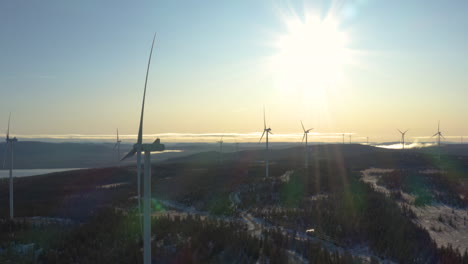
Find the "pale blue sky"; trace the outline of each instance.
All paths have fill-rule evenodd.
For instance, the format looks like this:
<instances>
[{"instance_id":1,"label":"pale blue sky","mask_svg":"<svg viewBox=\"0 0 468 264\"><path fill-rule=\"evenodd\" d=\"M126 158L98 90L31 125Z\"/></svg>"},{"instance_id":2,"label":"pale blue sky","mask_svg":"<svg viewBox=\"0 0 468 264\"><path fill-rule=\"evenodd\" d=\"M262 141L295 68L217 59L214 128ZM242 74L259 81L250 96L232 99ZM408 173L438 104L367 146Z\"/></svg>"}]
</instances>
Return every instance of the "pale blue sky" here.
<instances>
[{"instance_id":1,"label":"pale blue sky","mask_svg":"<svg viewBox=\"0 0 468 264\"><path fill-rule=\"evenodd\" d=\"M207 1L7 1L0 2L0 130L4 130L9 111L13 112L14 132L18 134L112 134L117 126L125 134L136 134L146 63L153 32L157 31L157 43L149 81L145 133L202 133L221 132L246 133L262 129L262 105L266 105L269 122L274 131L288 133L297 132L300 118L323 132L347 131L370 136L391 137L395 127L411 128L414 136L431 134L440 118L448 135L468 135L468 73L468 1L388 1L366 0L333 2L342 5L338 12L341 29L350 36L349 48L359 52L356 65L347 65L343 71L346 81L337 92L326 98L326 107L319 110L308 104L316 101L276 88L274 77L264 66L265 59L276 52L270 44L275 35L286 31L281 14L304 14L304 8L325 15L330 6L330 1Z\"/></svg>"}]
</instances>

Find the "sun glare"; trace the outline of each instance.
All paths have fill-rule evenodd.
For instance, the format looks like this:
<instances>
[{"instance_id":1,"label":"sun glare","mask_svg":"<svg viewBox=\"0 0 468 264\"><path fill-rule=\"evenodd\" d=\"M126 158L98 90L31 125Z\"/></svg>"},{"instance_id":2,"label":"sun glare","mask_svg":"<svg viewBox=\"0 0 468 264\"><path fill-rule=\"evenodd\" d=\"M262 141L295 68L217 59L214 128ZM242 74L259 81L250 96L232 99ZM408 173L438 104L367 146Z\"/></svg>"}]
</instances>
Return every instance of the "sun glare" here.
<instances>
[{"instance_id":1,"label":"sun glare","mask_svg":"<svg viewBox=\"0 0 468 264\"><path fill-rule=\"evenodd\" d=\"M271 58L270 65L276 77L279 78L280 85L289 89L308 90L312 89L317 90L328 88L341 81L342 77L342 69L344 65L351 61L350 50L346 47L348 43L348 38L345 32L340 31L338 21L330 16L322 19L318 16L308 14L302 19L296 16L285 20L286 32L277 36L273 44L277 51Z\"/></svg>"}]
</instances>

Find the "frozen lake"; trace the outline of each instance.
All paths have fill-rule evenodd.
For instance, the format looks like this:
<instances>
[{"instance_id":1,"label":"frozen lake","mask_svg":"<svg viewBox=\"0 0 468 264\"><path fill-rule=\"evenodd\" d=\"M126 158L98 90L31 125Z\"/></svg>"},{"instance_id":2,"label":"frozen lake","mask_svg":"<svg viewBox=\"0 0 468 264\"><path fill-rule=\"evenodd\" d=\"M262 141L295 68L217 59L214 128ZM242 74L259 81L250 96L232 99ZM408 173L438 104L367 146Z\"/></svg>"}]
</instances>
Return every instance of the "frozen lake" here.
<instances>
[{"instance_id":1,"label":"frozen lake","mask_svg":"<svg viewBox=\"0 0 468 264\"><path fill-rule=\"evenodd\" d=\"M63 168L61 169L19 169L13 170L13 176L16 177L22 177L33 176L51 173L56 172L61 172L65 171L76 170L80 168ZM0 179L9 177L9 170L0 170Z\"/></svg>"}]
</instances>

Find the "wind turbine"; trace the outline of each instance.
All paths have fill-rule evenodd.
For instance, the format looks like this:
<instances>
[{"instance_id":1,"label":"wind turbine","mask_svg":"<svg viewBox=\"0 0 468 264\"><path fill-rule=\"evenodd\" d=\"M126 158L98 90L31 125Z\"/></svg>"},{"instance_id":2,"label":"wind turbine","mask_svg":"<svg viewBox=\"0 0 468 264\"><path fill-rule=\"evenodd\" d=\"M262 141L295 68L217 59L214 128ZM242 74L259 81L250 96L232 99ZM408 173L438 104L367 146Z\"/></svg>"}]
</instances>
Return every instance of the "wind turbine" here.
<instances>
[{"instance_id":1,"label":"wind turbine","mask_svg":"<svg viewBox=\"0 0 468 264\"><path fill-rule=\"evenodd\" d=\"M114 146L114 151L117 147L117 162L119 165L120 159L120 148L121 140L119 138L119 133L117 128L117 133L116 144Z\"/></svg>"},{"instance_id":2,"label":"wind turbine","mask_svg":"<svg viewBox=\"0 0 468 264\"><path fill-rule=\"evenodd\" d=\"M269 158L268 154L269 150L269 146L268 135L274 133L271 133L271 128L267 128L266 121L265 113L265 109L263 109L264 117L264 129L261 137L259 141L259 144L266 133L266 145L265 160L266 176L268 179L269 171Z\"/></svg>"},{"instance_id":3,"label":"wind turbine","mask_svg":"<svg viewBox=\"0 0 468 264\"><path fill-rule=\"evenodd\" d=\"M301 120L301 124L303 129L304 135L302 139L302 141L303 143L305 138L305 168L308 168L308 145L307 147L308 139L308 134L313 128L306 130L302 122Z\"/></svg>"},{"instance_id":4,"label":"wind turbine","mask_svg":"<svg viewBox=\"0 0 468 264\"><path fill-rule=\"evenodd\" d=\"M8 150L9 150L10 157L9 176L9 207L10 219L14 219L14 208L13 201L14 203L13 175L13 143L17 142L18 141L16 137L12 138L11 139L9 133L10 129L10 125L11 113L10 113L8 121L8 127L6 135L6 140L4 156L3 168L5 168L5 166L7 158Z\"/></svg>"},{"instance_id":5,"label":"wind turbine","mask_svg":"<svg viewBox=\"0 0 468 264\"><path fill-rule=\"evenodd\" d=\"M156 35L155 33L150 52L147 68L144 90L139 127L137 143L133 147L122 159L123 160L137 154L137 166L138 188L138 203L140 214L141 216L140 203L140 183L141 161L141 152L144 151L144 215L143 220L144 224L143 241L144 245L143 254L143 259L145 264L151 264L151 152L156 151L163 151L166 147L162 144L160 144L160 138L156 139L152 144L142 144L143 128L143 120L145 101L146 90L152 54Z\"/></svg>"},{"instance_id":6,"label":"wind turbine","mask_svg":"<svg viewBox=\"0 0 468 264\"><path fill-rule=\"evenodd\" d=\"M345 135L343 132L342 137L342 144L345 144L345 140L344 137L345 139Z\"/></svg>"},{"instance_id":7,"label":"wind turbine","mask_svg":"<svg viewBox=\"0 0 468 264\"><path fill-rule=\"evenodd\" d=\"M445 139L445 138L442 134L440 130L440 119L438 123L438 128L437 133L434 134L431 138L435 136L437 136L438 140L437 138L438 142L439 158L440 160L440 139L441 137Z\"/></svg>"},{"instance_id":8,"label":"wind turbine","mask_svg":"<svg viewBox=\"0 0 468 264\"><path fill-rule=\"evenodd\" d=\"M408 128L406 131L402 132L401 130L397 129L401 135L402 150L403 149L405 148L405 135L408 131Z\"/></svg>"}]
</instances>

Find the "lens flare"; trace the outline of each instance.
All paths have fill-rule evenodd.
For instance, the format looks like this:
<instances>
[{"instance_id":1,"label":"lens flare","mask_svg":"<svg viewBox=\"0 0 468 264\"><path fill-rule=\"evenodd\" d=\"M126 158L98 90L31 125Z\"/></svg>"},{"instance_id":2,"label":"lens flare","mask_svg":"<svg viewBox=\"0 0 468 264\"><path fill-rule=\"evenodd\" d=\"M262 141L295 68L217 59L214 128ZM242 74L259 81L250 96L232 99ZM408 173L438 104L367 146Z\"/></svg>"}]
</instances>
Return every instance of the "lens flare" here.
<instances>
[{"instance_id":1,"label":"lens flare","mask_svg":"<svg viewBox=\"0 0 468 264\"><path fill-rule=\"evenodd\" d=\"M283 16L283 21L286 31L275 35L272 44L275 51L273 55L269 57L268 66L274 77L275 84L280 90L290 94L302 96L311 100L320 104L324 104L330 92L337 89L340 84L344 83L344 78L343 69L345 65L353 63L352 49L348 48L350 41L348 34L340 29L340 20L330 12L323 18L310 12L305 11L303 18L295 14L288 16Z\"/></svg>"}]
</instances>

